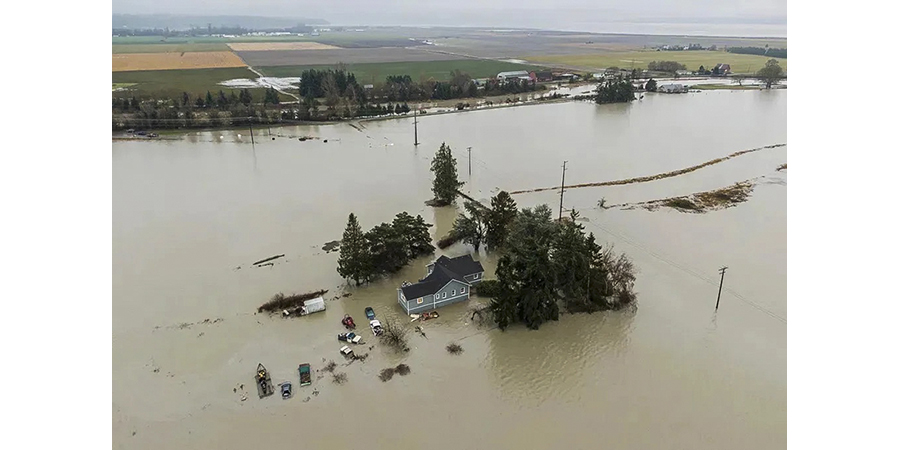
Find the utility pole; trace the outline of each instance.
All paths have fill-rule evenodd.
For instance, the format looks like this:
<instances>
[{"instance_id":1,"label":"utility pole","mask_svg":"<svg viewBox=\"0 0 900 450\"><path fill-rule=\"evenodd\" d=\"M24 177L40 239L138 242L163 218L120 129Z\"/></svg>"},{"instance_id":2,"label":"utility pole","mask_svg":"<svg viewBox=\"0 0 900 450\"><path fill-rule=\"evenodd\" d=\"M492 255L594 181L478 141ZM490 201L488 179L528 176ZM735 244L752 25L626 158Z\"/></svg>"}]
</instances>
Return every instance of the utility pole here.
<instances>
[{"instance_id":1,"label":"utility pole","mask_svg":"<svg viewBox=\"0 0 900 450\"><path fill-rule=\"evenodd\" d=\"M564 182L565 178L566 166L567 161L564 161L563 167L562 170L562 178L560 194L560 200L559 219L561 222L563 206Z\"/></svg>"},{"instance_id":2,"label":"utility pole","mask_svg":"<svg viewBox=\"0 0 900 450\"><path fill-rule=\"evenodd\" d=\"M251 140L252 145L255 147L255 143L253 135L252 124L252 117L253 116L249 117L249 128L250 132Z\"/></svg>"},{"instance_id":3,"label":"utility pole","mask_svg":"<svg viewBox=\"0 0 900 450\"><path fill-rule=\"evenodd\" d=\"M417 112L418 108L417 105L414 111L414 146L418 146L419 144L417 137Z\"/></svg>"},{"instance_id":4,"label":"utility pole","mask_svg":"<svg viewBox=\"0 0 900 450\"><path fill-rule=\"evenodd\" d=\"M471 151L472 147L470 146L471 147L467 147L468 151L468 171L470 178L471 176Z\"/></svg>"},{"instance_id":5,"label":"utility pole","mask_svg":"<svg viewBox=\"0 0 900 450\"><path fill-rule=\"evenodd\" d=\"M719 270L721 275L719 291L718 292L717 301L715 309L717 311L719 306L719 302L721 295L721 293L724 277L725 272L728 267L727 266L720 269Z\"/></svg>"}]
</instances>

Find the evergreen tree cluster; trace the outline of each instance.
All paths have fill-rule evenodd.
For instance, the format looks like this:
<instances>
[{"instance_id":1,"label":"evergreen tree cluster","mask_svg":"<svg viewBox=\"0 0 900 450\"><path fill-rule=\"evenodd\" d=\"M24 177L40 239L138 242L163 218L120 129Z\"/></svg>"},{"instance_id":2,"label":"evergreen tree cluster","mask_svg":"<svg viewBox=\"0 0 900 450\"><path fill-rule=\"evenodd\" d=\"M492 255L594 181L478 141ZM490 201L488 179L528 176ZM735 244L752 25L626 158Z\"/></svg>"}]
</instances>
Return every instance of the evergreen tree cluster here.
<instances>
[{"instance_id":1,"label":"evergreen tree cluster","mask_svg":"<svg viewBox=\"0 0 900 450\"><path fill-rule=\"evenodd\" d=\"M598 92L595 99L596 103L601 104L629 102L635 100L634 91L634 87L630 80L624 78L620 76L617 78L603 81L598 87Z\"/></svg>"},{"instance_id":2,"label":"evergreen tree cluster","mask_svg":"<svg viewBox=\"0 0 900 450\"><path fill-rule=\"evenodd\" d=\"M434 252L429 229L432 225L425 222L421 215L413 217L406 212L401 212L395 216L392 222L379 224L367 232L363 232L356 216L351 213L341 241L337 272L346 279L352 280L358 285L363 282L368 282L380 276L397 272L414 259Z\"/></svg>"},{"instance_id":3,"label":"evergreen tree cluster","mask_svg":"<svg viewBox=\"0 0 900 450\"><path fill-rule=\"evenodd\" d=\"M616 255L610 250L604 250L596 242L592 233L585 235L583 226L577 222L577 214L574 210L568 221L553 221L551 210L545 204L531 209L523 209L516 215L509 230L508 243L504 248L496 270L496 295L492 298L490 309L498 326L503 329L515 323L524 323L528 328L537 329L545 322L558 319L561 307L570 312L590 312L620 308L633 302L634 266L625 255Z\"/></svg>"}]
</instances>

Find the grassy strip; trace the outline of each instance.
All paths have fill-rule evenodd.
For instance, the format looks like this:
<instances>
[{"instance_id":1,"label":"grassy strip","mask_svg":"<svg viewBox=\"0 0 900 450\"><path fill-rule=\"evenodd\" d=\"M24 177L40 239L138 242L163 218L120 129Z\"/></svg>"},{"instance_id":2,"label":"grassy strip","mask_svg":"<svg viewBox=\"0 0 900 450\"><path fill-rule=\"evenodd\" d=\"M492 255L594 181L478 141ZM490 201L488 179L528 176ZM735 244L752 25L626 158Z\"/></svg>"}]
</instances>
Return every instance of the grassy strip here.
<instances>
[{"instance_id":1,"label":"grassy strip","mask_svg":"<svg viewBox=\"0 0 900 450\"><path fill-rule=\"evenodd\" d=\"M546 55L526 56L520 58L531 62L551 64L562 64L579 67L602 68L617 67L627 69L647 69L649 63L653 61L673 61L684 64L688 70L695 71L702 65L709 69L720 63L729 64L733 73L754 73L763 67L770 58L759 55L736 54L723 51L648 51L571 55ZM778 59L779 63L787 74L787 59Z\"/></svg>"},{"instance_id":2,"label":"grassy strip","mask_svg":"<svg viewBox=\"0 0 900 450\"><path fill-rule=\"evenodd\" d=\"M677 176L698 170L702 168L722 162L735 157L765 149L777 148L785 146L787 144L776 144L767 146L751 149L736 152L724 157L714 159L701 164L670 172L648 176L619 180L603 182L578 184L576 185L565 186L566 189L590 187L597 187L629 184L653 181L666 178ZM559 187L547 187L528 190L513 191L508 193L512 195L517 194L538 192L559 189Z\"/></svg>"},{"instance_id":3,"label":"grassy strip","mask_svg":"<svg viewBox=\"0 0 900 450\"><path fill-rule=\"evenodd\" d=\"M475 78L484 78L496 76L498 72L524 70L530 71L546 69L542 66L536 65L524 65L498 61L462 59L460 60L428 61L419 61L351 64L346 65L347 69L355 74L357 80L363 84L371 84L382 83L388 75L410 75L413 80L420 81L432 78L437 81L449 81L451 70L459 70ZM321 70L333 68L333 65L300 65L296 66L275 66L257 67L259 71L267 76L278 77L298 77L305 70L312 69Z\"/></svg>"},{"instance_id":4,"label":"grassy strip","mask_svg":"<svg viewBox=\"0 0 900 450\"><path fill-rule=\"evenodd\" d=\"M691 86L692 89L707 90L759 90L762 88L759 86L754 86L750 85L746 86L734 85L712 84L699 84Z\"/></svg>"},{"instance_id":5,"label":"grassy strip","mask_svg":"<svg viewBox=\"0 0 900 450\"><path fill-rule=\"evenodd\" d=\"M215 93L222 89L227 95L231 90L217 84L221 81L240 78L253 79L257 78L255 74L246 68L215 68L209 69L142 71L113 72L112 77L112 83L131 83L135 85L124 91L118 91L114 94L122 97L141 96L151 96L155 98L180 98L183 91L187 92L195 98L199 95L205 95L207 91Z\"/></svg>"}]
</instances>

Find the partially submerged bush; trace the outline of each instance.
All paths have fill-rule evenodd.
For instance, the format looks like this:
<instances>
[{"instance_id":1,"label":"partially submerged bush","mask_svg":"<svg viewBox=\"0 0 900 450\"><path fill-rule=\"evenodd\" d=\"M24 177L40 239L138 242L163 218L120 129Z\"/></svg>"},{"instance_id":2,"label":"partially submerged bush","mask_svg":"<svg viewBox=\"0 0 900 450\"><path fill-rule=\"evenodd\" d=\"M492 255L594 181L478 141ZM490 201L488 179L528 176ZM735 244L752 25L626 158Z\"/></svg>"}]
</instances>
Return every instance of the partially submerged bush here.
<instances>
[{"instance_id":1,"label":"partially submerged bush","mask_svg":"<svg viewBox=\"0 0 900 450\"><path fill-rule=\"evenodd\" d=\"M381 341L398 351L404 351L408 349L407 340L407 330L393 320L389 320L382 323L383 334L381 336Z\"/></svg>"},{"instance_id":2,"label":"partially submerged bush","mask_svg":"<svg viewBox=\"0 0 900 450\"><path fill-rule=\"evenodd\" d=\"M400 374L398 375L404 376L410 373L412 371L411 370L408 365L401 363L394 368L395 373Z\"/></svg>"},{"instance_id":3,"label":"partially submerged bush","mask_svg":"<svg viewBox=\"0 0 900 450\"><path fill-rule=\"evenodd\" d=\"M493 298L498 295L500 286L498 280L484 280L479 283L472 286L473 293L481 297Z\"/></svg>"},{"instance_id":4,"label":"partially submerged bush","mask_svg":"<svg viewBox=\"0 0 900 450\"><path fill-rule=\"evenodd\" d=\"M452 342L446 346L446 349L449 353L454 354L459 354L463 352L463 348L458 344L454 342Z\"/></svg>"},{"instance_id":5,"label":"partially submerged bush","mask_svg":"<svg viewBox=\"0 0 900 450\"><path fill-rule=\"evenodd\" d=\"M386 368L381 371L379 375L379 379L383 382L389 381L393 376L395 372L395 368Z\"/></svg>"},{"instance_id":6,"label":"partially submerged bush","mask_svg":"<svg viewBox=\"0 0 900 450\"><path fill-rule=\"evenodd\" d=\"M324 366L323 371L328 372L333 372L335 369L337 365L333 360L331 360Z\"/></svg>"},{"instance_id":7,"label":"partially submerged bush","mask_svg":"<svg viewBox=\"0 0 900 450\"><path fill-rule=\"evenodd\" d=\"M332 379L333 383L337 384L341 384L345 383L348 379L347 374L342 372L340 373L334 373Z\"/></svg>"}]
</instances>

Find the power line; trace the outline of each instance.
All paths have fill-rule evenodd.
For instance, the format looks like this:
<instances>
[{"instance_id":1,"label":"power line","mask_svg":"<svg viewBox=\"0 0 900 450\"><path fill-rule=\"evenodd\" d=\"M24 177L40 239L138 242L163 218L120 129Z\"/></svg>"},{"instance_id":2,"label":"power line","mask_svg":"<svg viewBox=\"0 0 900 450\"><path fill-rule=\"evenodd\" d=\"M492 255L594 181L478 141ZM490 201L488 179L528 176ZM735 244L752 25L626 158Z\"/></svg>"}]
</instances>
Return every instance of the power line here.
<instances>
[{"instance_id":1,"label":"power line","mask_svg":"<svg viewBox=\"0 0 900 450\"><path fill-rule=\"evenodd\" d=\"M689 274L714 286L716 285L716 281L701 274L684 265L675 262L660 255L646 247L624 236L596 223L589 223L589 225L594 226L619 239L641 250L659 260L669 265ZM730 288L724 288L724 290L730 293L736 298L750 306L767 315L786 324L786 319L758 304L746 298Z\"/></svg>"}]
</instances>

